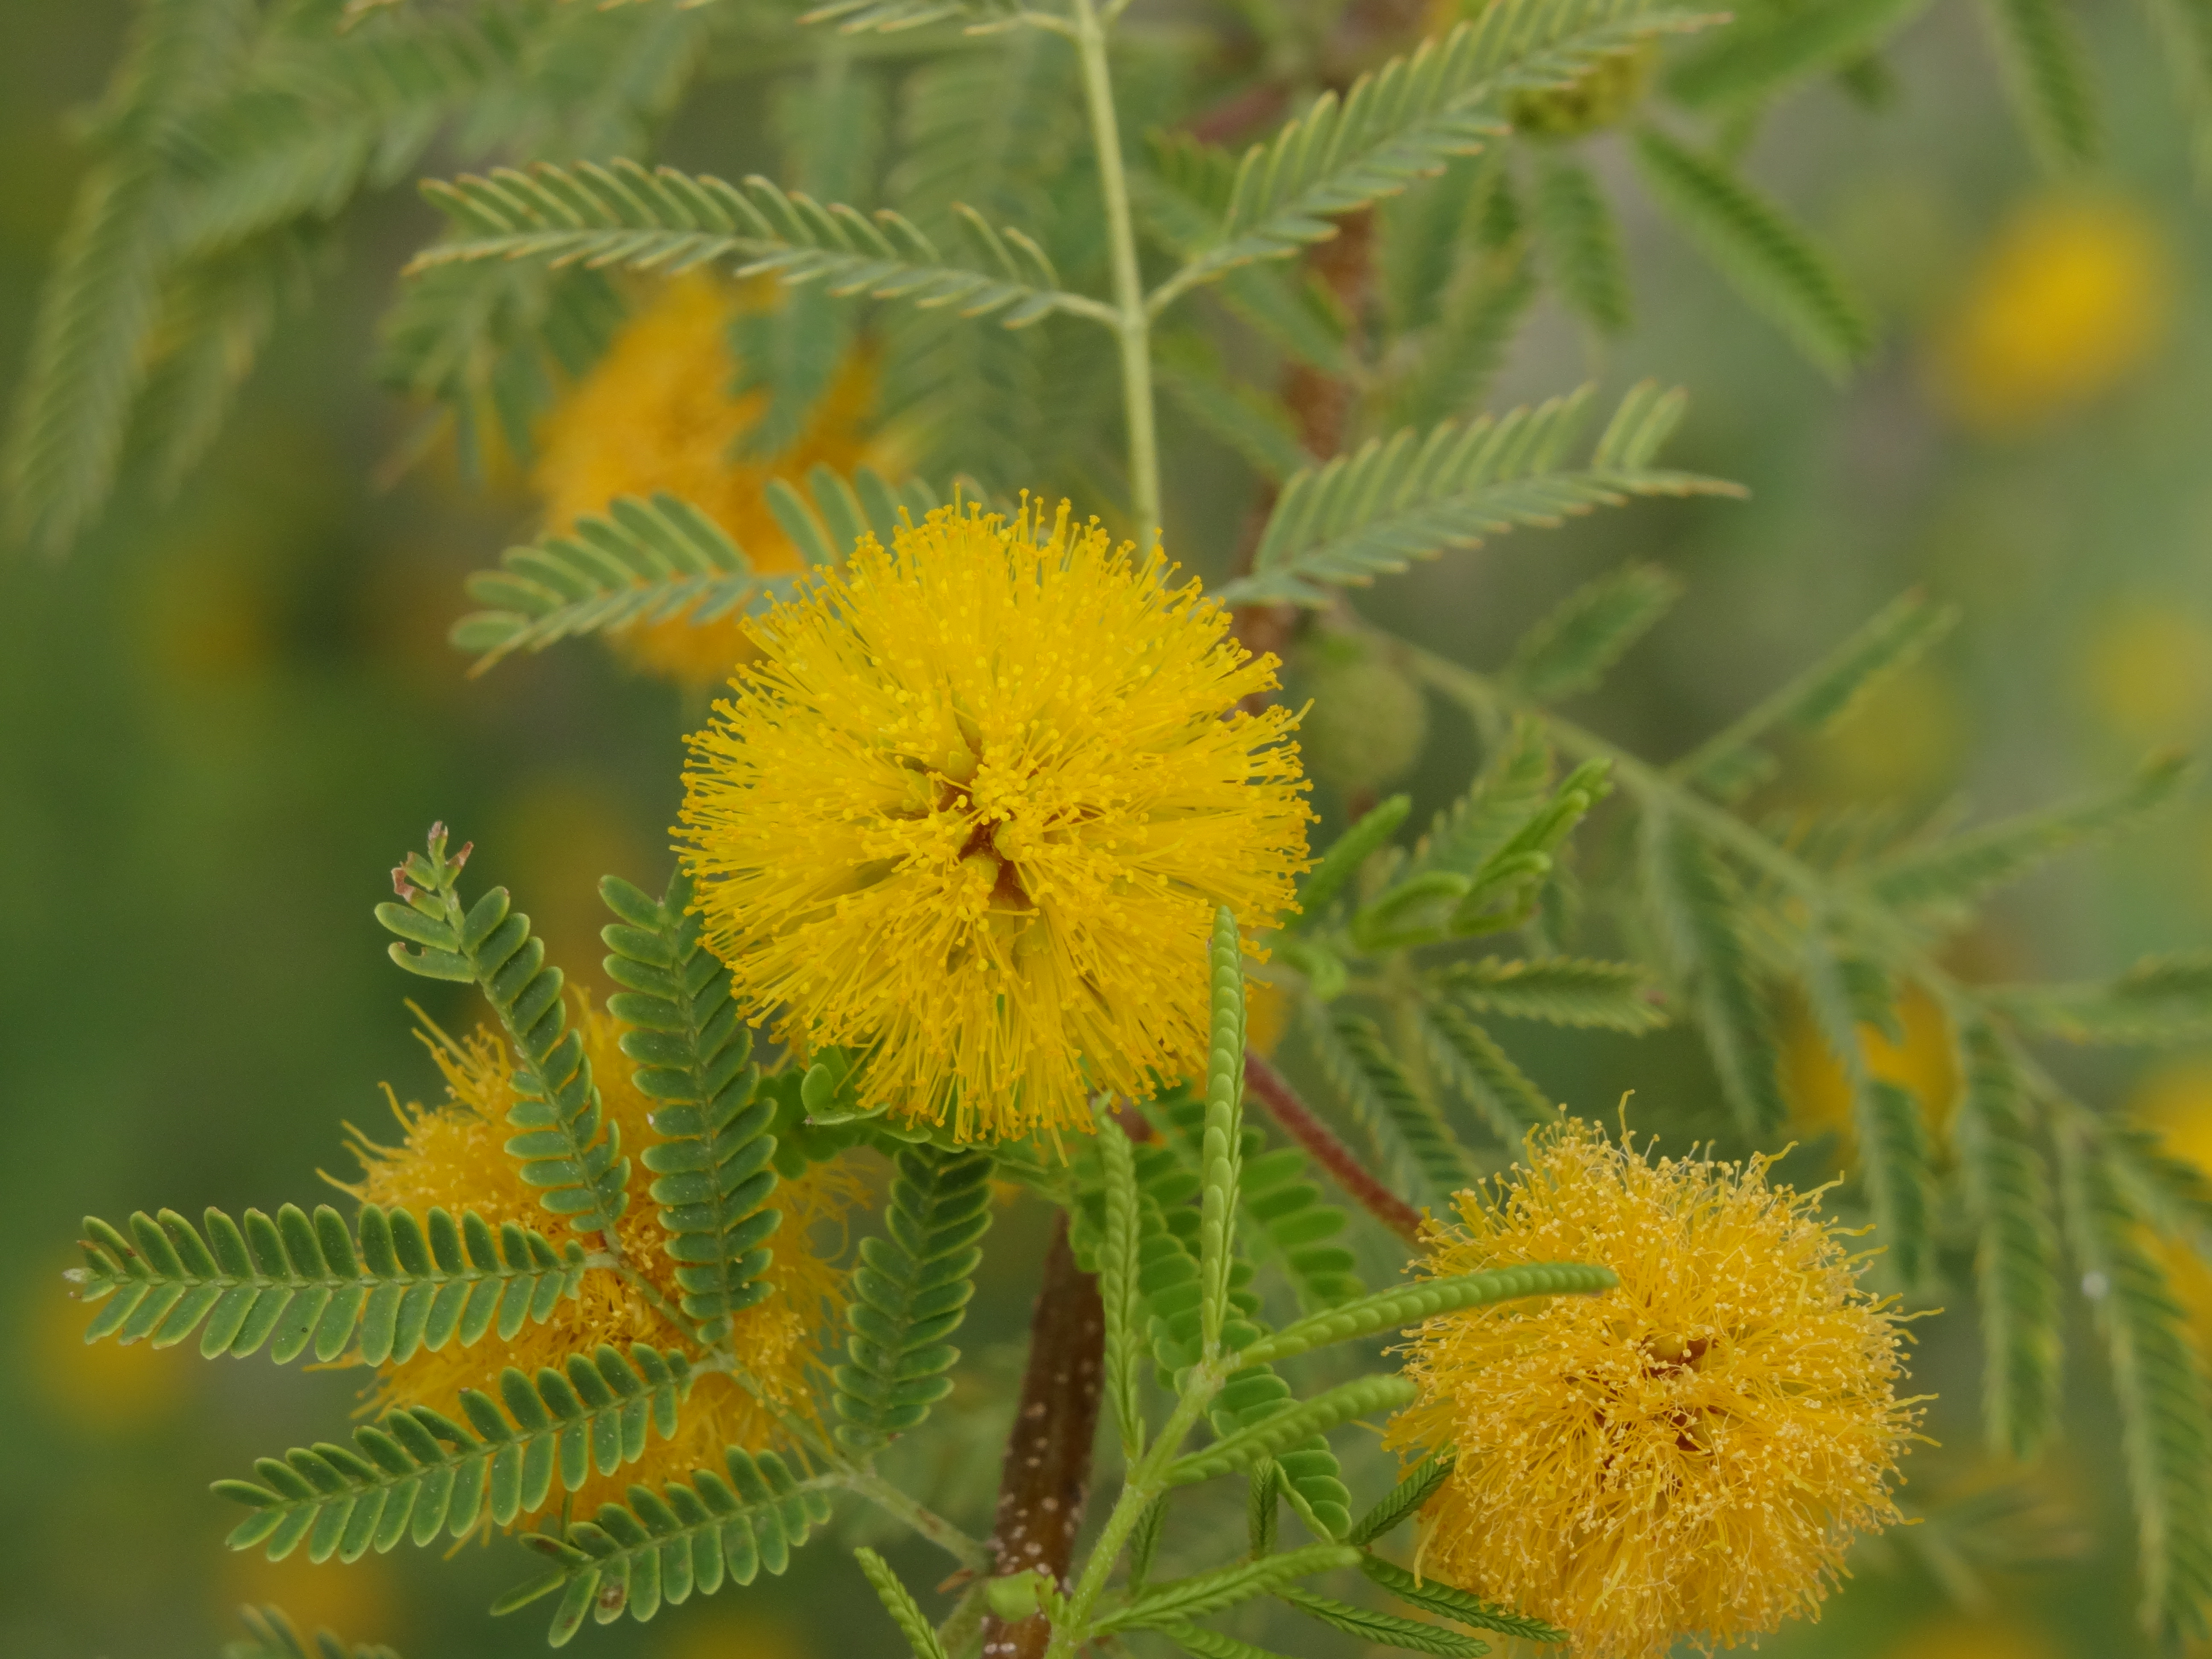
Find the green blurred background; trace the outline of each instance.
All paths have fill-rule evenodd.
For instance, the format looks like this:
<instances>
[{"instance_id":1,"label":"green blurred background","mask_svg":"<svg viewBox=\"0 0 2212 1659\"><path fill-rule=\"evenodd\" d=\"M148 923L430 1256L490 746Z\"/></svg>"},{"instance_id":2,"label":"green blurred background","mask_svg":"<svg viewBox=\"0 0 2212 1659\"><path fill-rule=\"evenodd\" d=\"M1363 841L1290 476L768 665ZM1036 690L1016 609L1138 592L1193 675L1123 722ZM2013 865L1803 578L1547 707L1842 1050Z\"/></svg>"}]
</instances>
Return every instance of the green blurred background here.
<instances>
[{"instance_id":1,"label":"green blurred background","mask_svg":"<svg viewBox=\"0 0 2212 1659\"><path fill-rule=\"evenodd\" d=\"M443 641L461 577L529 524L522 495L466 489L434 465L379 487L407 413L367 384L374 320L401 255L431 230L429 213L403 191L371 202L348 221L345 269L307 320L286 326L215 456L174 504L127 499L68 562L0 559L0 1655L8 1659L198 1659L217 1652L240 1601L265 1599L420 1658L539 1651L537 1615L495 1623L481 1609L520 1574L511 1546L275 1567L221 1546L232 1514L205 1486L266 1452L337 1433L356 1391L347 1376L82 1343L62 1279L78 1217L161 1205L272 1207L350 1171L339 1126L388 1122L381 1084L416 1097L434 1083L371 915L393 861L438 817L475 840L578 978L595 979L598 876L660 881L677 795L678 699L586 648L520 660L476 682ZM1680 463L1746 482L1748 502L1651 505L1446 560L1359 600L1413 635L1483 664L1571 586L1629 556L1658 558L1687 580L1690 597L1578 717L1661 757L1685 748L1909 585L1964 602L1966 627L1844 730L1797 753L1775 802L1965 797L2006 811L2118 777L2149 747L2199 742L2212 713L2212 239L2154 48L2127 8L2098 3L2083 13L2112 96L2107 172L2062 197L2036 177L1963 9L1942 5L1906 38L1895 105L1873 114L1824 92L1801 101L1753 157L1752 171L1825 233L1886 316L1887 348L1856 385L1838 392L1754 320L1624 190L1640 322L1601 356L1559 313L1539 314L1494 401L1656 374L1694 393ZM2049 1659L2137 1652L2116 1434L2077 1304L2065 1443L2022 1492L2027 1511L1940 1548L1902 1534L1868 1553L1824 1620L1766 1644L1776 1655ZM81 166L64 125L109 72L125 15L120 0L8 0L0 8L0 386L12 376L46 257ZM2081 977L2212 934L2212 817L2201 799L2120 851L2075 860L2011 895L1966 948L1990 972ZM605 1654L786 1659L888 1650L889 1632L836 1552L814 1551L783 1583L581 1637ZM1975 1346L1962 1289L1954 1316L1921 1325L1917 1382L1940 1394L1909 1495L1930 1507L1970 1505L2001 1478L1977 1453ZM1697 1062L1665 1039L1533 1044L1537 1074L1584 1109L1689 1085ZM979 1376L1017 1366L1042 1217L1019 1206L1002 1221L967 1346ZM2162 1121L2212 1115L2212 1058L2179 1054L2143 1073L2065 1055L2068 1077L2101 1100L2136 1093ZM1424 815L1465 784L1474 741L1441 708L1414 793ZM989 1413L959 1418L944 1453L983 1525L995 1460ZM1185 490L1202 493L1210 450L1170 434ZM1223 552L1192 526L1179 556L1218 569Z\"/></svg>"}]
</instances>

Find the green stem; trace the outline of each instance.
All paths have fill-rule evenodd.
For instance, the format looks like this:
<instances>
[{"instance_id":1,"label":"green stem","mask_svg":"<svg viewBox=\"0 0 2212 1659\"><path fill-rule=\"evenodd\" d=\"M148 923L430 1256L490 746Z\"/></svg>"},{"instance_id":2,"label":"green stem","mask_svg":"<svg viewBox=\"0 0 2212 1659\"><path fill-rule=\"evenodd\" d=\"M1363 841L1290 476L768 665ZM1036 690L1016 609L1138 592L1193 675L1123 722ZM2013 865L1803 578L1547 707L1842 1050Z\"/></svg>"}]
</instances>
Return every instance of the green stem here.
<instances>
[{"instance_id":1,"label":"green stem","mask_svg":"<svg viewBox=\"0 0 2212 1659\"><path fill-rule=\"evenodd\" d=\"M1140 547L1150 544L1160 526L1160 483L1149 341L1150 315L1145 301L1109 64L1106 21L1093 0L1075 0L1074 39L1081 62L1087 111L1106 213L1128 442L1131 502Z\"/></svg>"},{"instance_id":2,"label":"green stem","mask_svg":"<svg viewBox=\"0 0 2212 1659\"><path fill-rule=\"evenodd\" d=\"M951 1659L967 1659L981 1636L988 1604L983 1595L986 1580L978 1579L971 1583L938 1629L939 1642Z\"/></svg>"},{"instance_id":3,"label":"green stem","mask_svg":"<svg viewBox=\"0 0 2212 1659\"><path fill-rule=\"evenodd\" d=\"M834 1478L848 1490L872 1503L950 1553L964 1566L981 1574L990 1571L993 1558L988 1546L923 1506L872 1470L849 1466L837 1471Z\"/></svg>"},{"instance_id":4,"label":"green stem","mask_svg":"<svg viewBox=\"0 0 2212 1659\"><path fill-rule=\"evenodd\" d=\"M1128 1475L1067 1601L1066 1618L1055 1625L1045 1659L1071 1659L1088 1639L1091 1612L1134 1528L1150 1503L1165 1488L1164 1475L1207 1405L1221 1388L1228 1372L1216 1365L1200 1364L1188 1373L1182 1398L1145 1458Z\"/></svg>"}]
</instances>

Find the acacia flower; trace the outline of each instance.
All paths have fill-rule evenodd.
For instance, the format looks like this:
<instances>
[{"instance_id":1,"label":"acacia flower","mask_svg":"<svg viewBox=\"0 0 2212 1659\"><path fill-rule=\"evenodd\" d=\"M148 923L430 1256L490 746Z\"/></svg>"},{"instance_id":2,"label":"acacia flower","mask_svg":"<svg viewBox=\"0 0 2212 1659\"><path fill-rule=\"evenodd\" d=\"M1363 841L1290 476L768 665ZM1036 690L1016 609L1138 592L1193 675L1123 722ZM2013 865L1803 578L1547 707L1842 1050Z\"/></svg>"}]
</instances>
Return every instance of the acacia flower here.
<instances>
[{"instance_id":1,"label":"acacia flower","mask_svg":"<svg viewBox=\"0 0 2212 1659\"><path fill-rule=\"evenodd\" d=\"M463 1042L431 1047L447 1082L447 1100L434 1107L394 1105L404 1133L400 1146L386 1148L355 1134L364 1174L349 1190L365 1202L407 1208L419 1216L434 1206L480 1213L495 1229L510 1220L563 1243L568 1224L544 1211L503 1146L514 1133L505 1119L516 1101L509 1058L498 1039L483 1031ZM635 1341L697 1362L707 1356L642 1293L610 1272L587 1273L578 1297L561 1302L545 1323L525 1322L511 1340L492 1331L474 1345L454 1343L382 1366L371 1402L374 1409L425 1405L457 1418L460 1389L471 1387L499 1398L498 1376L509 1365L531 1375L608 1343L625 1354ZM849 1179L827 1166L778 1186L773 1201L784 1217L773 1239L773 1295L735 1316L729 1344L776 1408L811 1416L807 1377L841 1284L841 1274L809 1245L817 1224L836 1224L856 1195ZM650 1436L643 1457L605 1477L592 1474L574 1498L580 1514L622 1498L630 1483L687 1479L695 1469L720 1468L725 1447L765 1449L785 1443L771 1410L722 1370L696 1374L671 1438ZM650 1101L637 1089L617 1044L623 1025L588 1005L580 1010L580 1026L606 1115L633 1153L660 1139L649 1125ZM629 1204L617 1228L629 1263L672 1304L680 1294L646 1172L633 1155ZM592 1249L602 1248L596 1232L577 1235ZM563 1498L556 1481L550 1502Z\"/></svg>"},{"instance_id":2,"label":"acacia flower","mask_svg":"<svg viewBox=\"0 0 2212 1659\"><path fill-rule=\"evenodd\" d=\"M1775 1630L1788 1617L1818 1613L1852 1534L1898 1521L1889 1487L1919 1413L1896 1395L1903 1336L1894 1309L1862 1290L1842 1233L1814 1212L1815 1199L1767 1185L1767 1160L1653 1159L1576 1120L1530 1136L1525 1166L1458 1199L1458 1225L1430 1221L1425 1272L1443 1276L1528 1261L1583 1260L1613 1268L1621 1284L1608 1294L1498 1305L1432 1317L1418 1328L1405 1369L1421 1392L1389 1430L1388 1444L1457 1449L1455 1468L1422 1516L1419 1571L1551 1621L1571 1632L1577 1659L1650 1659L1685 1636L1708 1651Z\"/></svg>"},{"instance_id":3,"label":"acacia flower","mask_svg":"<svg viewBox=\"0 0 2212 1659\"><path fill-rule=\"evenodd\" d=\"M1029 502L1010 521L974 507L939 509L884 548L872 538L754 626L762 656L743 665L708 729L695 736L679 830L713 948L756 1019L775 1014L785 1042L863 1050L858 1084L870 1105L945 1125L961 1140L1089 1126L1091 1092L1139 1093L1203 1067L1208 1006L1205 944L1216 907L1227 905L1248 933L1273 925L1305 864L1304 788L1288 712L1240 710L1239 700L1275 684L1273 658L1254 658L1228 635L1229 617L1156 551L1146 556Z\"/></svg>"},{"instance_id":4,"label":"acacia flower","mask_svg":"<svg viewBox=\"0 0 2212 1659\"><path fill-rule=\"evenodd\" d=\"M597 365L558 403L544 422L532 482L544 501L547 532L566 532L581 515L602 512L616 496L667 491L696 506L744 550L755 569L767 574L796 572L803 558L772 515L765 492L771 480L800 478L817 465L846 474L871 457L867 416L874 400L876 376L871 361L857 352L847 360L789 447L769 459L744 453L768 407L766 392L732 392L740 366L729 343L730 326L739 315L777 302L773 284L734 285L696 270L666 283L654 299L622 327ZM631 627L615 637L619 647L641 669L679 684L704 688L720 683L748 647L735 616L698 625L681 616Z\"/></svg>"}]
</instances>

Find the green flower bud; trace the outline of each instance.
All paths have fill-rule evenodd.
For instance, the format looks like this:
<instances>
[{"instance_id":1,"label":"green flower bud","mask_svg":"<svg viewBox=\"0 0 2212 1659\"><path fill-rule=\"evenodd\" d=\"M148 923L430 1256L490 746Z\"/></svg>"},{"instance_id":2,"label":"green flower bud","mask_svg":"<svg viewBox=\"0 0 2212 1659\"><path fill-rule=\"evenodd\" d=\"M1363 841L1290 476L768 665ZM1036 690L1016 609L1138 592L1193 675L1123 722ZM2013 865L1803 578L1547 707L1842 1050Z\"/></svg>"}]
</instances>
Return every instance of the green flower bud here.
<instances>
[{"instance_id":1,"label":"green flower bud","mask_svg":"<svg viewBox=\"0 0 2212 1659\"><path fill-rule=\"evenodd\" d=\"M1407 775L1418 761L1427 737L1428 713L1424 694L1394 665L1374 657L1355 641L1338 639L1322 641L1304 678L1312 702L1300 727L1299 742L1310 774L1347 796L1375 790Z\"/></svg>"}]
</instances>

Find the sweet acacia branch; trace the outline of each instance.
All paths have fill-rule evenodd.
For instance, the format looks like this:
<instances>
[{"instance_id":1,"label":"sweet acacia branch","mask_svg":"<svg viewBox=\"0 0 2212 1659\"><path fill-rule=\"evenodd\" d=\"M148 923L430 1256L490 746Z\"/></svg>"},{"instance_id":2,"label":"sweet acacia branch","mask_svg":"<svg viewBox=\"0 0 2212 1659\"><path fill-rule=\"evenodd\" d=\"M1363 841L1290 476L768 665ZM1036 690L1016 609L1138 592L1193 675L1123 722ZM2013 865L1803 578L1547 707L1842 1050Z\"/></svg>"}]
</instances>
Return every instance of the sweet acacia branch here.
<instances>
[{"instance_id":1,"label":"sweet acacia branch","mask_svg":"<svg viewBox=\"0 0 2212 1659\"><path fill-rule=\"evenodd\" d=\"M1290 1084L1260 1054L1248 1051L1244 1062L1247 1087L1288 1134L1333 1177L1346 1194L1408 1243L1419 1243L1422 1214L1400 1198L1360 1163L1355 1154L1304 1103Z\"/></svg>"},{"instance_id":2,"label":"sweet acacia branch","mask_svg":"<svg viewBox=\"0 0 2212 1659\"><path fill-rule=\"evenodd\" d=\"M992 1543L998 1576L1040 1571L1065 1589L1086 1492L1100 1406L1105 1321L1096 1276L1079 1268L1069 1244L1067 1218L1058 1216L1033 1316L1030 1352L1013 1426L1006 1446ZM992 1613L983 1621L984 1659L1042 1659L1053 1632L1041 1612L1010 1620Z\"/></svg>"}]
</instances>

